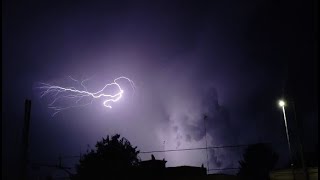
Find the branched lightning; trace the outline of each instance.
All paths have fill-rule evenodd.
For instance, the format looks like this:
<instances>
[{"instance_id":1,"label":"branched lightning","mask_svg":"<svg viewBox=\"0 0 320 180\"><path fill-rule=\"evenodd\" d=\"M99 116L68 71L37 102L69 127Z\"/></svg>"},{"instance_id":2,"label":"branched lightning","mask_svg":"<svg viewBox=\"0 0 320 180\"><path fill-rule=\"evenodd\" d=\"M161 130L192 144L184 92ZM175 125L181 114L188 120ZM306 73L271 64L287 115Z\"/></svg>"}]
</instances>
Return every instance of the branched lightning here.
<instances>
[{"instance_id":1,"label":"branched lightning","mask_svg":"<svg viewBox=\"0 0 320 180\"><path fill-rule=\"evenodd\" d=\"M122 76L114 79L112 83L106 84L103 88L96 92L89 92L86 87L84 83L90 79L87 79L80 81L69 76L71 80L81 85L82 89L78 89L74 87L64 87L47 83L40 83L40 86L36 88L42 89L40 97L50 96L49 95L53 97L53 100L48 104L48 108L52 109L56 112L51 116L53 116L62 111L71 108L77 107L86 106L90 104L96 99L103 99L103 106L108 108L112 108L111 102L117 102L122 96L124 92L120 85L117 81L124 80L129 82L134 93L135 89L135 85L133 81L126 77ZM75 105L65 106L58 106L57 103L60 100L66 100L71 99L75 100ZM113 86L117 89L115 93L111 94L106 94L104 91L108 88ZM84 104L78 103L82 100L87 97L92 99L90 101Z\"/></svg>"}]
</instances>

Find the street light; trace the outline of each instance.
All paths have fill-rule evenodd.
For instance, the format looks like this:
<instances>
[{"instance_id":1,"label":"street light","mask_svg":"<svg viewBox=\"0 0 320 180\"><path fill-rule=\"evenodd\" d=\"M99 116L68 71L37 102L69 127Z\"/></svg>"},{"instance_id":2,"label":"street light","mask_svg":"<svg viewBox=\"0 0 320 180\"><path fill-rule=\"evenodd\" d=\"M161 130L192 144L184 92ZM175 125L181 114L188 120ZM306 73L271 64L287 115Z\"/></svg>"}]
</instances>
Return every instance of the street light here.
<instances>
[{"instance_id":1,"label":"street light","mask_svg":"<svg viewBox=\"0 0 320 180\"><path fill-rule=\"evenodd\" d=\"M285 105L285 102L282 100L279 101L279 106L282 107L286 106Z\"/></svg>"},{"instance_id":2,"label":"street light","mask_svg":"<svg viewBox=\"0 0 320 180\"><path fill-rule=\"evenodd\" d=\"M291 151L290 140L288 132L287 122L285 110L285 106L286 104L284 100L279 100L279 106L282 108L284 120L286 129L286 134L288 143L289 151L290 158L291 162L291 166L293 167L293 163L291 155Z\"/></svg>"}]
</instances>

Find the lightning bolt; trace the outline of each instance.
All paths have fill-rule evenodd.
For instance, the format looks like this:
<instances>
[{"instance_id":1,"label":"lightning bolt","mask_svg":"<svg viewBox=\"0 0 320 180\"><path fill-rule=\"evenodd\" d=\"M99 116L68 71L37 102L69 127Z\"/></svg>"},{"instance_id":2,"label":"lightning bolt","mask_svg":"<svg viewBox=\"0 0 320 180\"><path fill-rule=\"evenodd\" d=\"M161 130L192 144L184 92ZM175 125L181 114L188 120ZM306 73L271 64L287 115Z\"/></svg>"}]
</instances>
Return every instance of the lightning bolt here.
<instances>
[{"instance_id":1,"label":"lightning bolt","mask_svg":"<svg viewBox=\"0 0 320 180\"><path fill-rule=\"evenodd\" d=\"M64 87L47 83L40 83L39 89L42 89L40 97L42 98L46 96L53 96L53 101L48 104L48 108L53 109L55 112L51 115L53 116L62 111L68 109L77 107L86 106L92 104L95 99L103 99L103 105L107 108L112 108L111 103L117 102L122 96L124 92L120 85L117 81L124 80L128 81L134 93L135 90L135 85L133 81L126 77L122 76L115 79L111 83L107 84L102 88L96 92L89 92L84 83L90 79L87 79L80 81L69 76L71 80L81 85L82 89L78 89L74 87ZM71 99L75 100L76 105L66 106L57 106L58 101L67 99ZM116 87L116 93L109 94L103 93L106 89L112 87ZM91 98L91 100L87 103L79 105L79 102L85 98Z\"/></svg>"}]
</instances>

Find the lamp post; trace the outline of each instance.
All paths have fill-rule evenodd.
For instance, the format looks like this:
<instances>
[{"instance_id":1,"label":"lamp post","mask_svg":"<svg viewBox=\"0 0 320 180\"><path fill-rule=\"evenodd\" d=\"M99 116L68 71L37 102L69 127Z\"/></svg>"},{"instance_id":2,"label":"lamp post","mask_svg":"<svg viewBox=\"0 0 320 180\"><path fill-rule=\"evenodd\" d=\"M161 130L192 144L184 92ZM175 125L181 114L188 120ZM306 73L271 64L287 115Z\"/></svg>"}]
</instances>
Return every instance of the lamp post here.
<instances>
[{"instance_id":1,"label":"lamp post","mask_svg":"<svg viewBox=\"0 0 320 180\"><path fill-rule=\"evenodd\" d=\"M307 168L305 163L304 156L304 152L301 140L301 137L299 137L303 134L301 134L301 130L298 130L298 134L297 139L298 137L298 142L300 153L302 166L303 170L306 180L309 180L309 176ZM292 108L293 106L294 119L295 123L298 123L296 117L295 104L293 100L291 100Z\"/></svg>"},{"instance_id":2,"label":"lamp post","mask_svg":"<svg viewBox=\"0 0 320 180\"><path fill-rule=\"evenodd\" d=\"M285 106L286 104L284 100L280 100L279 102L279 106L282 108L283 116L285 124L286 132L287 139L289 151L289 154L291 163L291 167L293 167L293 163L291 153L291 148L289 134L288 132L287 121L285 110Z\"/></svg>"}]
</instances>

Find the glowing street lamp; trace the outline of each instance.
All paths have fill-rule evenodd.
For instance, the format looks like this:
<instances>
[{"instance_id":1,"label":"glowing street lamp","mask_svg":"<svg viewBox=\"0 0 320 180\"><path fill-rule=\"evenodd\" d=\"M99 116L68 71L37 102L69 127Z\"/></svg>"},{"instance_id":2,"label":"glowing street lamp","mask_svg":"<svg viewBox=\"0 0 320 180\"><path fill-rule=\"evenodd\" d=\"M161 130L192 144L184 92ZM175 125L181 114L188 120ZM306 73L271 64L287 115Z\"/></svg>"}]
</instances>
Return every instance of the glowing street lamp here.
<instances>
[{"instance_id":1,"label":"glowing street lamp","mask_svg":"<svg viewBox=\"0 0 320 180\"><path fill-rule=\"evenodd\" d=\"M285 110L285 106L286 104L284 100L279 100L279 106L282 108L284 120L286 129L286 134L288 143L289 151L290 158L291 162L291 166L293 166L293 164L291 154L291 148L289 136L288 132L287 121Z\"/></svg>"},{"instance_id":2,"label":"glowing street lamp","mask_svg":"<svg viewBox=\"0 0 320 180\"><path fill-rule=\"evenodd\" d=\"M282 107L286 106L285 105L285 102L282 100L279 101L279 106Z\"/></svg>"}]
</instances>

